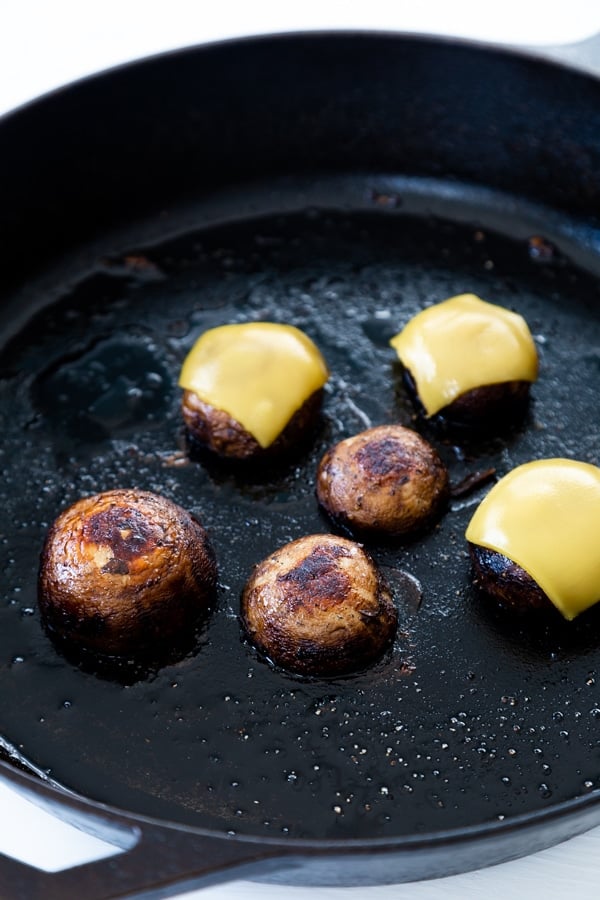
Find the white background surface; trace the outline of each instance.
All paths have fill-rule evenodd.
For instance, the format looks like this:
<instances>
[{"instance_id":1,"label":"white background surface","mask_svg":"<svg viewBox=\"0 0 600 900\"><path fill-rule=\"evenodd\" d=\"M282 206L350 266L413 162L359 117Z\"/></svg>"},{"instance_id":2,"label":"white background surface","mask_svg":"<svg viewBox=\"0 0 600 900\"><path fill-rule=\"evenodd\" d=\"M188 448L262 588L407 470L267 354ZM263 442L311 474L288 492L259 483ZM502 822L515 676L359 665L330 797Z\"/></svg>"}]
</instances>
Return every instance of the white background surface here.
<instances>
[{"instance_id":1,"label":"white background surface","mask_svg":"<svg viewBox=\"0 0 600 900\"><path fill-rule=\"evenodd\" d=\"M600 6L592 0L572 0L568 3L506 0L500 4L438 0L384 2L372 0L360 4L307 0L300 2L204 2L200 0L145 0L0 0L0 113L81 76L146 55L207 40L251 34L318 28L367 28L447 34L496 42L543 45L577 41L600 31ZM355 889L279 888L239 881L181 896L206 900L274 900L284 895L291 900L479 900L524 900L536 895L548 900L561 900L571 894L579 900L597 900L600 893L600 828L562 845L527 858L482 871L420 884ZM17 796L0 783L0 852L11 854L47 869L65 867L112 852L111 848L55 820Z\"/></svg>"}]
</instances>

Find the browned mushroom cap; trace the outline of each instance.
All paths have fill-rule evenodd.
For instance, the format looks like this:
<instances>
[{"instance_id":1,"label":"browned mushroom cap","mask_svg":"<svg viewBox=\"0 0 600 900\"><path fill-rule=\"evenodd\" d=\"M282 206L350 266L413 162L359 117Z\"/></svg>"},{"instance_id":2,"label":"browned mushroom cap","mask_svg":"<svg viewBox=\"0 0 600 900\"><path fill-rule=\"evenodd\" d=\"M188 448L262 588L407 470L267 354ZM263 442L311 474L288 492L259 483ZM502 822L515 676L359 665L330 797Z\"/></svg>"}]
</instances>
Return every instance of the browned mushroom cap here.
<instances>
[{"instance_id":1,"label":"browned mushroom cap","mask_svg":"<svg viewBox=\"0 0 600 900\"><path fill-rule=\"evenodd\" d=\"M331 535L310 535L285 545L257 566L243 592L241 608L242 621L250 641L272 661L283 668L300 674L328 676L347 673L364 667L380 656L393 639L397 623L397 615L388 589L370 558L361 546L349 540Z\"/></svg>"},{"instance_id":2,"label":"browned mushroom cap","mask_svg":"<svg viewBox=\"0 0 600 900\"><path fill-rule=\"evenodd\" d=\"M226 412L218 409L202 400L193 391L185 390L182 396L181 407L184 420L190 435L199 444L222 458L240 461L259 461L283 455L303 442L315 427L322 404L323 390L319 389L310 396L293 416L277 439L267 447L262 447L254 437L235 419Z\"/></svg>"},{"instance_id":3,"label":"browned mushroom cap","mask_svg":"<svg viewBox=\"0 0 600 900\"><path fill-rule=\"evenodd\" d=\"M556 609L547 596L534 579L518 564L499 552L469 543L469 548L475 581L478 588L498 601L505 607L519 613L540 612L548 612Z\"/></svg>"},{"instance_id":4,"label":"browned mushroom cap","mask_svg":"<svg viewBox=\"0 0 600 900\"><path fill-rule=\"evenodd\" d=\"M166 498L149 492L125 489L111 491L79 500L56 519L48 534L42 554L39 581L39 604L43 620L49 632L72 650L77 648L109 655L143 655L155 649L163 650L209 608L216 582L216 562L204 528L186 511Z\"/></svg>"},{"instance_id":5,"label":"browned mushroom cap","mask_svg":"<svg viewBox=\"0 0 600 900\"><path fill-rule=\"evenodd\" d=\"M399 536L419 531L431 522L440 511L448 495L448 476L447 469L434 448L416 432L399 425L386 425L373 428L342 441L329 450L320 462L317 472L317 497L320 504L333 520L357 533Z\"/></svg>"}]
</instances>

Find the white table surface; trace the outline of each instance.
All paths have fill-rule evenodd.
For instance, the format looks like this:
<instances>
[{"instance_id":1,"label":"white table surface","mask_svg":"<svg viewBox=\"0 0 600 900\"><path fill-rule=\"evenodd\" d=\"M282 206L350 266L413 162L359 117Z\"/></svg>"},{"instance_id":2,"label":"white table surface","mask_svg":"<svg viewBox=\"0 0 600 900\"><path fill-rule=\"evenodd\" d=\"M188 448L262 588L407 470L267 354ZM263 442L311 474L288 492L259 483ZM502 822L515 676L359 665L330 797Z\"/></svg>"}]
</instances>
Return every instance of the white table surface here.
<instances>
[{"instance_id":1,"label":"white table surface","mask_svg":"<svg viewBox=\"0 0 600 900\"><path fill-rule=\"evenodd\" d=\"M421 0L417 2L369 0L361 5L323 0L266 2L177 0L0 0L0 114L52 89L87 74L146 55L199 42L241 35L310 29L368 28L454 35L494 42L543 45L574 42L600 31L600 6L590 0L571 0L567 3L509 1L494 5L462 0ZM291 900L458 900L527 900L533 895L556 900L572 895L577 900L596 900L600 894L600 827L558 846L510 863L454 877L408 885L365 888L280 888L239 881L179 895L206 900L274 900L284 895ZM56 820L0 784L0 851L50 871L63 868L115 852L109 846Z\"/></svg>"}]
</instances>

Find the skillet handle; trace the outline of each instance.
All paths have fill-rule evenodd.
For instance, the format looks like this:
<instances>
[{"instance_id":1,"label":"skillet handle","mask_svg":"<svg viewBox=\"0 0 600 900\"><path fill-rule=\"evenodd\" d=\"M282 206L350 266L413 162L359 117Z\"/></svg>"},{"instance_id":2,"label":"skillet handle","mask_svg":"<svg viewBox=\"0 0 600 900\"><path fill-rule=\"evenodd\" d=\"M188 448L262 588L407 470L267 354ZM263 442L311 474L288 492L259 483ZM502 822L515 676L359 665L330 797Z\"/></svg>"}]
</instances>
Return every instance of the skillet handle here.
<instances>
[{"instance_id":1,"label":"skillet handle","mask_svg":"<svg viewBox=\"0 0 600 900\"><path fill-rule=\"evenodd\" d=\"M255 841L205 835L174 828L144 823L129 826L129 849L109 857L55 872L47 872L0 854L0 897L8 899L47 900L113 900L120 898L161 898L199 887L205 887L259 872L263 874L281 866L281 851ZM107 824L113 827L120 823L116 817ZM122 839L125 833L122 823L120 827Z\"/></svg>"},{"instance_id":2,"label":"skillet handle","mask_svg":"<svg viewBox=\"0 0 600 900\"><path fill-rule=\"evenodd\" d=\"M268 861L274 854L255 844L179 832L152 826L145 826L140 830L138 840L133 848L120 854L57 872L46 872L0 854L0 896L4 898L26 898L30 900L114 900L118 898L157 898L246 876L255 870L263 873L269 869Z\"/></svg>"},{"instance_id":3,"label":"skillet handle","mask_svg":"<svg viewBox=\"0 0 600 900\"><path fill-rule=\"evenodd\" d=\"M528 48L528 52L539 58L546 59L552 62L566 65L577 70L600 78L600 32L582 40L570 44L538 46Z\"/></svg>"}]
</instances>

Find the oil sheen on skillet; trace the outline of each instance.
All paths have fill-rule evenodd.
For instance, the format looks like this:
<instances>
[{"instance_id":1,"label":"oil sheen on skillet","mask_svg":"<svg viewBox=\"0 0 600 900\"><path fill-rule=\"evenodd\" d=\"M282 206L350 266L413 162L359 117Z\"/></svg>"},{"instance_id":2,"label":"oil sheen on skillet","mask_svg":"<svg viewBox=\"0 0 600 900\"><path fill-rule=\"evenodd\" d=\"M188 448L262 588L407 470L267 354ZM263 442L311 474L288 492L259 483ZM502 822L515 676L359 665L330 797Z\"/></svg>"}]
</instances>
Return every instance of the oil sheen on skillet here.
<instances>
[{"instance_id":1,"label":"oil sheen on skillet","mask_svg":"<svg viewBox=\"0 0 600 900\"><path fill-rule=\"evenodd\" d=\"M394 590L400 618L396 644L382 660L364 672L333 680L303 679L272 669L242 639L238 619L240 592L252 566L286 541L329 528L314 501L315 466L329 444L369 426L391 421L414 422L387 340L424 304L467 291L518 310L529 321L542 361L528 420L504 437L472 445L416 425L437 444L455 483L474 471L495 466L499 475L529 458L570 455L592 460L598 451L599 329L597 279L573 268L548 245L507 239L484 229L380 212L349 215L311 212L223 226L149 247L129 244L73 279L53 284L55 303L37 314L3 351L0 389L5 493L0 563L6 586L0 606L0 732L56 780L87 796L141 813L232 832L263 835L383 837L498 821L600 788L596 745L600 711L600 612L596 609L570 625L550 619L533 628L477 598L471 586L463 529L484 490L454 501L437 528L416 543L368 545ZM208 528L220 562L219 605L187 656L154 672L125 671L118 682L59 656L41 629L34 597L38 555L48 525L60 510L83 494L125 486L159 491L197 514ZM202 329L248 319L280 320L299 326L315 340L332 368L320 428L312 445L287 462L263 472L240 474L209 460L191 461L181 427L177 377L182 358Z\"/></svg>"}]
</instances>

